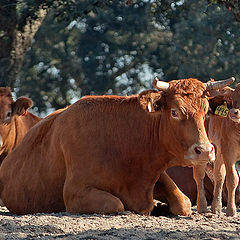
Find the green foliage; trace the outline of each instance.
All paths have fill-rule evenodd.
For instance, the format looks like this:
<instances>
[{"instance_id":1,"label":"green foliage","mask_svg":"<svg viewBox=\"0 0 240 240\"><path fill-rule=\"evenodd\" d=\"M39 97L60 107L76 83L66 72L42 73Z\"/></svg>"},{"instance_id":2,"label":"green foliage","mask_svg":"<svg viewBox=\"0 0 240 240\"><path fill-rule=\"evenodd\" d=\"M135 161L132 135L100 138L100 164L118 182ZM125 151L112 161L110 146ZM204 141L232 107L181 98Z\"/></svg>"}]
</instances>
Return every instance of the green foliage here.
<instances>
[{"instance_id":1,"label":"green foliage","mask_svg":"<svg viewBox=\"0 0 240 240\"><path fill-rule=\"evenodd\" d=\"M166 81L179 78L196 77L206 82L210 77L218 79L233 76L239 78L240 52L240 28L226 8L215 5L208 6L206 1L193 1L189 0L181 1L164 0L154 1L143 1L137 0L128 6L122 1L113 1L94 1L69 1L69 5L64 8L63 4L49 15L37 34L33 45L26 57L17 85L17 95L28 95L34 100L39 112L43 112L50 108L58 108L66 106L79 97L88 94L130 94L139 92L143 87L149 87L154 75L158 75ZM96 7L88 8L96 3Z\"/></svg>"},{"instance_id":2,"label":"green foliage","mask_svg":"<svg viewBox=\"0 0 240 240\"><path fill-rule=\"evenodd\" d=\"M66 22L59 23L53 18L49 16L37 34L37 40L28 53L19 76L19 81L17 81L16 86L18 89L18 95L27 95L31 97L34 96L34 105L37 106L37 111L42 112L46 111L53 106L57 109L67 106L71 99L69 91L74 91L74 87L71 82L73 77L77 78L79 75L79 68L76 64L77 60L74 55L74 47L77 43L78 35L73 31L76 29L70 29ZM29 69L26 71L23 69Z\"/></svg>"},{"instance_id":3,"label":"green foliage","mask_svg":"<svg viewBox=\"0 0 240 240\"><path fill-rule=\"evenodd\" d=\"M48 16L45 22L40 29L36 36L36 41L27 55L23 68L19 75L19 80L16 87L18 88L18 95L22 95L37 96L33 99L40 113L48 108L59 108L71 103L71 96L79 96L89 94L120 93L127 88L130 90L124 93L137 92L143 85L138 76L144 67L142 63L147 60L148 48L153 48L151 38L155 39L155 46L158 34L154 28L148 13L149 3L142 3L131 5L127 8L123 2L119 1L114 1L99 10L97 15L93 10L88 16L73 21L69 24L54 17L54 14ZM117 79L124 73L127 75L128 82L123 83ZM31 87L31 82L34 82L35 89Z\"/></svg>"},{"instance_id":4,"label":"green foliage","mask_svg":"<svg viewBox=\"0 0 240 240\"><path fill-rule=\"evenodd\" d=\"M151 48L152 33L156 32L151 23L151 19L148 13L150 4L146 2L132 5L126 8L125 4L116 0L107 8L103 9L96 14L92 14L82 20L85 25L84 31L80 36L77 48L77 52L83 71L83 82L81 85L83 95L91 93L98 94L105 93L109 91L115 93L121 92L127 87L131 86L132 88L139 83L137 73L142 64L147 60L150 46ZM126 73L126 77L129 81L129 84L122 86L122 84L118 82L118 78L122 73Z\"/></svg>"},{"instance_id":5,"label":"green foliage","mask_svg":"<svg viewBox=\"0 0 240 240\"><path fill-rule=\"evenodd\" d=\"M205 4L200 1L197 5L190 0L185 0L185 10L180 13L180 21L175 24L175 31L173 39L174 44L173 53L174 57L171 61L172 65L178 66L177 72L178 78L194 76L199 78L205 81L212 77L217 79L232 76L239 77L239 70L238 72L240 50L239 46L240 42L239 35L240 34L239 27L239 23L234 22L232 15L223 7L213 5L207 8Z\"/></svg>"}]
</instances>

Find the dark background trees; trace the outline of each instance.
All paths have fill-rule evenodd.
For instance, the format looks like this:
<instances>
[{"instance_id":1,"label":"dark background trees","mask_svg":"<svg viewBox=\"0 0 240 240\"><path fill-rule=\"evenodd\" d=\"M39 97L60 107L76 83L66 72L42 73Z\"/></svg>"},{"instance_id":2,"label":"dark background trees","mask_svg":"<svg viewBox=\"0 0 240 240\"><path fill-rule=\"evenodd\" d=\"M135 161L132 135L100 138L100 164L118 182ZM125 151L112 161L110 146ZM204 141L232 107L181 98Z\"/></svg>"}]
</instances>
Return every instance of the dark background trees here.
<instances>
[{"instance_id":1,"label":"dark background trees","mask_svg":"<svg viewBox=\"0 0 240 240\"><path fill-rule=\"evenodd\" d=\"M13 87L16 77L21 67L22 62L27 49L31 46L31 42L35 34L42 22L47 13L48 6L40 1L36 1L36 4L30 4L26 1L19 1L15 0L11 1L5 0L1 0L0 3L0 65L0 80L1 86L9 86Z\"/></svg>"},{"instance_id":2,"label":"dark background trees","mask_svg":"<svg viewBox=\"0 0 240 240\"><path fill-rule=\"evenodd\" d=\"M27 51L31 46L35 34L45 18L50 9L54 14L54 18L67 22L68 22L80 15L86 14L98 7L102 7L108 1L92 0L85 1L83 0L74 1L76 0L11 0L13 1L6 0L0 0L0 85L13 87Z\"/></svg>"},{"instance_id":3,"label":"dark background trees","mask_svg":"<svg viewBox=\"0 0 240 240\"><path fill-rule=\"evenodd\" d=\"M237 21L240 21L240 4L239 0L209 0L207 1L211 4L212 3L216 3L224 5L228 10L232 12L234 16Z\"/></svg>"},{"instance_id":4,"label":"dark background trees","mask_svg":"<svg viewBox=\"0 0 240 240\"><path fill-rule=\"evenodd\" d=\"M197 77L203 81L207 81L211 77L218 79L233 76L239 79L240 49L240 24L236 14L229 11L229 7L225 7L223 0L221 6L215 1L202 0L198 1L185 0L177 1L170 0L148 1L127 1L73 1L39 1L39 5L44 3L45 18L33 40L24 49L22 56L27 52L20 70L16 68L15 77L11 77L11 84L17 95L27 95L33 99L38 112L46 112L66 106L80 97L87 94L129 94L136 93L146 87L150 87L153 76L157 75L167 81L178 78ZM14 1L21 4L18 9L18 16L30 16L37 21L42 21L37 13L37 1L28 1L28 5L24 4L26 1ZM24 29L17 25L18 32ZM36 7L31 10L31 3ZM0 79L8 80L0 75ZM33 35L26 34L32 39ZM0 57L0 61L5 58Z\"/></svg>"}]
</instances>

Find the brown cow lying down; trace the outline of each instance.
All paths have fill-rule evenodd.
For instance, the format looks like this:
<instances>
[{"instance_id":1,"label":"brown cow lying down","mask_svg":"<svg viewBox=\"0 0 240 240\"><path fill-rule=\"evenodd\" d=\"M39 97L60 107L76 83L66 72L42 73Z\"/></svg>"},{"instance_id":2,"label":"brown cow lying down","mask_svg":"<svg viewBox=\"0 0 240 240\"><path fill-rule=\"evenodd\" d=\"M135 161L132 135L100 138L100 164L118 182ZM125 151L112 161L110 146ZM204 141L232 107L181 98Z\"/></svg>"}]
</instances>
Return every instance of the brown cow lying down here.
<instances>
[{"instance_id":1,"label":"brown cow lying down","mask_svg":"<svg viewBox=\"0 0 240 240\"><path fill-rule=\"evenodd\" d=\"M7 156L0 169L0 196L7 207L12 213L21 214L41 212L52 212L67 211L71 213L116 213L128 210L142 214L149 214L153 207L153 191L156 180L160 184L170 205L171 213L187 215L191 213L191 202L176 186L164 171L170 166L179 165L188 166L207 162L215 159L214 147L208 140L204 125L204 119L208 109L208 95L212 93L209 89L217 88L228 85L229 81L213 84L204 84L196 79L190 79L174 80L169 83L161 82L156 78L152 84L160 91L152 90L144 91L136 96L125 97L115 96L90 96L82 99L64 110L60 110L48 116L32 128L12 153Z\"/></svg>"},{"instance_id":2,"label":"brown cow lying down","mask_svg":"<svg viewBox=\"0 0 240 240\"><path fill-rule=\"evenodd\" d=\"M22 139L29 129L38 122L42 119L38 117L27 111L32 106L32 102L29 98L25 97L19 97L14 103L12 96L10 87L0 87L0 165L3 160L16 146Z\"/></svg>"}]
</instances>

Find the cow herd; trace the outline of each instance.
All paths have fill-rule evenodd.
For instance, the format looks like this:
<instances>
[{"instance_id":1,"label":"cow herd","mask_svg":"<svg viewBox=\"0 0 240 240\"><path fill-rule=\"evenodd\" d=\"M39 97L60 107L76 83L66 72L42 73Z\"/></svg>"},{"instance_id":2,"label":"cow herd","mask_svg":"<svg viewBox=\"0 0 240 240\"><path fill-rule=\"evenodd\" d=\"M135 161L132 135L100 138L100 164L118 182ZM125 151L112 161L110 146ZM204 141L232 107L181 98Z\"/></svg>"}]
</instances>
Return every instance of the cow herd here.
<instances>
[{"instance_id":1,"label":"cow herd","mask_svg":"<svg viewBox=\"0 0 240 240\"><path fill-rule=\"evenodd\" d=\"M236 161L240 159L238 148L240 141L240 84L234 90L228 86L233 82L234 78L218 81L211 81L204 83L195 78L174 80L167 83L155 78L152 86L157 90L146 90L137 95L129 96L85 96L75 103L63 109L58 110L42 119L27 111L32 104L30 98L20 97L14 102L9 88L0 88L0 193L1 203L7 207L10 212L17 214L62 212L66 211L70 213L101 213L105 214L122 212L126 210L141 214L150 214L154 206L154 199L167 202L170 212L175 215L191 215L192 193L197 192L196 200L198 213L203 213L207 211L206 191L204 184L205 174L214 161L214 167L212 179L214 183L212 202L212 212L220 214L222 210L222 196L224 180L226 176L227 202L226 216L236 216L236 198L235 194L239 179L235 166ZM188 177L184 169L176 166L192 167L193 171L192 178L196 181L197 190L189 191L186 196L181 189L188 185Z\"/></svg>"}]
</instances>

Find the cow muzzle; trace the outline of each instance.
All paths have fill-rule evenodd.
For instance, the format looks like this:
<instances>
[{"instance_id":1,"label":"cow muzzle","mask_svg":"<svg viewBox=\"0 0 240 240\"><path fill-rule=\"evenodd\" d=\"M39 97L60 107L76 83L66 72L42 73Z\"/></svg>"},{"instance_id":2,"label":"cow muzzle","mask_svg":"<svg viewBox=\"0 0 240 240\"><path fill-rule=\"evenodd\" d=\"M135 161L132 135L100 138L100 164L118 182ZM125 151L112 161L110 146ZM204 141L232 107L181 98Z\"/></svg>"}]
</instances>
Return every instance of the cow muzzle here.
<instances>
[{"instance_id":1,"label":"cow muzzle","mask_svg":"<svg viewBox=\"0 0 240 240\"><path fill-rule=\"evenodd\" d=\"M213 162L215 159L215 149L213 145L209 143L210 144L193 144L188 150L186 155L184 156L185 160L192 161L190 162L194 165L202 164L206 164L208 162Z\"/></svg>"},{"instance_id":2,"label":"cow muzzle","mask_svg":"<svg viewBox=\"0 0 240 240\"><path fill-rule=\"evenodd\" d=\"M231 120L237 123L240 123L240 109L233 108L229 110L229 114L228 115Z\"/></svg>"}]
</instances>

